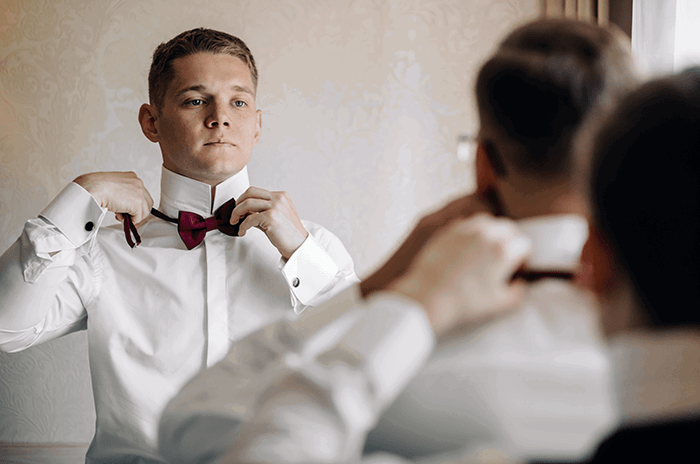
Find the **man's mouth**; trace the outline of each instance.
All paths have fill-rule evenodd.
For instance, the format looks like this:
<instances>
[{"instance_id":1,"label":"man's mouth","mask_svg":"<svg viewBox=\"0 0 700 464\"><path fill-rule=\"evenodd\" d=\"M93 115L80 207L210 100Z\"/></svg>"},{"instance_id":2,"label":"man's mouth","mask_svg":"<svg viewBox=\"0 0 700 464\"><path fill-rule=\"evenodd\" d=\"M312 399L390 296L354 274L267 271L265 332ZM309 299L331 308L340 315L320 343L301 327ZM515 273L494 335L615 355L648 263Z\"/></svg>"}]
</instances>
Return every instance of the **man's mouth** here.
<instances>
[{"instance_id":1,"label":"man's mouth","mask_svg":"<svg viewBox=\"0 0 700 464\"><path fill-rule=\"evenodd\" d=\"M234 146L234 144L230 142L224 141L217 141L213 142L209 142L204 144L206 146Z\"/></svg>"}]
</instances>

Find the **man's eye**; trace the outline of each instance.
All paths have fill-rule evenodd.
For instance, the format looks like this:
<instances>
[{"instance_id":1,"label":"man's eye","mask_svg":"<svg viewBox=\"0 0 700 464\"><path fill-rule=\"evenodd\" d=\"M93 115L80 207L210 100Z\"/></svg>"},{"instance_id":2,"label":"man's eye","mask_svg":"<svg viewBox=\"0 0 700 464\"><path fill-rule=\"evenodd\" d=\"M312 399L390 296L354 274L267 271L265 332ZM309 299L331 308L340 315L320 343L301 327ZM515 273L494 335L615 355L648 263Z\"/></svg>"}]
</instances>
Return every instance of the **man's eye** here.
<instances>
[{"instance_id":1,"label":"man's eye","mask_svg":"<svg viewBox=\"0 0 700 464\"><path fill-rule=\"evenodd\" d=\"M246 102L244 101L240 101L240 100L238 101L234 101L234 105L237 107L242 107L246 106Z\"/></svg>"},{"instance_id":2,"label":"man's eye","mask_svg":"<svg viewBox=\"0 0 700 464\"><path fill-rule=\"evenodd\" d=\"M204 103L204 101L200 99L195 99L185 102L185 105L194 106L198 106Z\"/></svg>"}]
</instances>

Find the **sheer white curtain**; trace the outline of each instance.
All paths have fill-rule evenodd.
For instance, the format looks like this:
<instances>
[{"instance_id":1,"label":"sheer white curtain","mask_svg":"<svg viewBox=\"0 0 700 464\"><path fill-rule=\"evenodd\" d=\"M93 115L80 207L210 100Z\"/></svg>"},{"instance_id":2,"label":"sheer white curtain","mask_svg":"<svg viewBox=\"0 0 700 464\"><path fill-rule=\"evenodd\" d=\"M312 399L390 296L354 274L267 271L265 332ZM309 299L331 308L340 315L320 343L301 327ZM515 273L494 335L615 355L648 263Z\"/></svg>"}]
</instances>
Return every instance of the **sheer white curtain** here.
<instances>
[{"instance_id":1,"label":"sheer white curtain","mask_svg":"<svg viewBox=\"0 0 700 464\"><path fill-rule=\"evenodd\" d=\"M609 18L609 0L540 0L540 15L550 17L564 17L586 21L594 21L601 25L607 25Z\"/></svg>"},{"instance_id":2,"label":"sheer white curtain","mask_svg":"<svg viewBox=\"0 0 700 464\"><path fill-rule=\"evenodd\" d=\"M632 51L637 58L641 68L647 71L652 76L680 71L690 66L700 65L700 0L634 0L633 4L632 35Z\"/></svg>"}]
</instances>

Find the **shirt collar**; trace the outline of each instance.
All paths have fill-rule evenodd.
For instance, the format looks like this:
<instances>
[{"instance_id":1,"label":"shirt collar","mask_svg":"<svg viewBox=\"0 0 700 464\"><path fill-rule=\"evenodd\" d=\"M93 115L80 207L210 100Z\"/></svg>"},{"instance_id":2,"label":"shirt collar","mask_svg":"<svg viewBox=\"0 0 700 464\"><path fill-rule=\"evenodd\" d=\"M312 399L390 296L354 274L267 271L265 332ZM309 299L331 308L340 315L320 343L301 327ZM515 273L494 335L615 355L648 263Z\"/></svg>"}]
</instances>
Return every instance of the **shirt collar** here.
<instances>
[{"instance_id":1,"label":"shirt collar","mask_svg":"<svg viewBox=\"0 0 700 464\"><path fill-rule=\"evenodd\" d=\"M517 225L520 230L532 240L532 250L526 264L529 269L541 271L574 271L578 269L581 252L588 236L588 222L584 217L572 214L566 215L547 215L518 220Z\"/></svg>"},{"instance_id":2,"label":"shirt collar","mask_svg":"<svg viewBox=\"0 0 700 464\"><path fill-rule=\"evenodd\" d=\"M246 167L226 180L216 186L214 199L212 203L211 186L205 183L175 173L162 166L161 189L161 194L159 210L168 216L176 218L179 211L187 211L199 214L206 218L210 216L224 203L232 198L237 198L245 192L250 186L248 175Z\"/></svg>"},{"instance_id":3,"label":"shirt collar","mask_svg":"<svg viewBox=\"0 0 700 464\"><path fill-rule=\"evenodd\" d=\"M679 328L661 331L637 331L623 334L610 341L616 388L622 416L624 422L657 420L661 418L677 418L700 413L700 342L697 331Z\"/></svg>"}]
</instances>

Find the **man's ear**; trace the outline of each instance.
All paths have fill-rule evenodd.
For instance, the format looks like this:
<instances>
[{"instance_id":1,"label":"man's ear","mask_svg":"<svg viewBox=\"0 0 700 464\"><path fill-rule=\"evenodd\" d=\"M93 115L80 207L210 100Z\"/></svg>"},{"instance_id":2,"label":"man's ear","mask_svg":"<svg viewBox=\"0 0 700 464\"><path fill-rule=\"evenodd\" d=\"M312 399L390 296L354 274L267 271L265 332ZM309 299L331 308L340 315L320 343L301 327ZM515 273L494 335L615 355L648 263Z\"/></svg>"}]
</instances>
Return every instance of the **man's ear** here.
<instances>
[{"instance_id":1,"label":"man's ear","mask_svg":"<svg viewBox=\"0 0 700 464\"><path fill-rule=\"evenodd\" d=\"M262 112L260 109L256 110L256 131L254 137L254 145L257 145L260 139L261 130L262 126Z\"/></svg>"},{"instance_id":2,"label":"man's ear","mask_svg":"<svg viewBox=\"0 0 700 464\"><path fill-rule=\"evenodd\" d=\"M600 321L603 334L609 338L615 333L627 331L635 327L649 326L650 322L648 314L642 309L642 304L626 271L620 263L617 258L612 245L603 232L592 223L589 227L589 236L581 254L581 264L582 268L578 278L578 283L591 290L596 296L600 304Z\"/></svg>"},{"instance_id":3,"label":"man's ear","mask_svg":"<svg viewBox=\"0 0 700 464\"><path fill-rule=\"evenodd\" d=\"M140 108L138 116L139 123L143 132L147 139L154 143L159 142L158 132L155 124L157 117L157 112L155 108L149 104L145 103Z\"/></svg>"},{"instance_id":4,"label":"man's ear","mask_svg":"<svg viewBox=\"0 0 700 464\"><path fill-rule=\"evenodd\" d=\"M497 174L486 152L487 148L483 141L479 141L477 144L476 155L476 171L477 193L480 197L485 198L492 192L497 190L496 179L497 181Z\"/></svg>"},{"instance_id":5,"label":"man's ear","mask_svg":"<svg viewBox=\"0 0 700 464\"><path fill-rule=\"evenodd\" d=\"M581 272L579 276L579 282L594 293L599 295L610 291L616 284L615 280L617 274L613 252L607 240L602 233L594 224L590 223L588 238L583 248L580 260L581 266Z\"/></svg>"}]
</instances>

